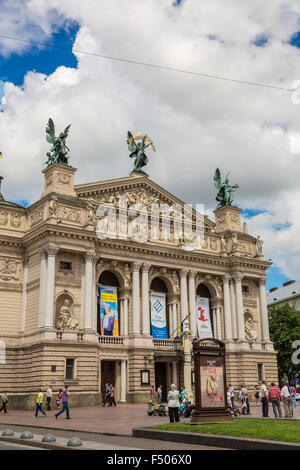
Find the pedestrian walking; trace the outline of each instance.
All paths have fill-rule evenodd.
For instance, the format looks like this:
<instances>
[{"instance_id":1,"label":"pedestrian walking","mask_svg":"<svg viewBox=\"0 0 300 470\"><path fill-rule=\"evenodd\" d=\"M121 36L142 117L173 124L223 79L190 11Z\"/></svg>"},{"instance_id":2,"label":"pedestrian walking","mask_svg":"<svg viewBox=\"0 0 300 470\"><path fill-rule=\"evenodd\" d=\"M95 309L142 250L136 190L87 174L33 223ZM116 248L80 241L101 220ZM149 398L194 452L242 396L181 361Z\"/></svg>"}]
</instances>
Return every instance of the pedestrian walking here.
<instances>
[{"instance_id":1,"label":"pedestrian walking","mask_svg":"<svg viewBox=\"0 0 300 470\"><path fill-rule=\"evenodd\" d=\"M267 385L265 380L263 380L260 389L260 395L262 406L262 416L264 417L268 417L268 408L269 410L268 401L268 392Z\"/></svg>"},{"instance_id":2,"label":"pedestrian walking","mask_svg":"<svg viewBox=\"0 0 300 470\"><path fill-rule=\"evenodd\" d=\"M0 412L3 410L4 410L4 414L7 414L7 410L6 406L7 408L8 398L7 393L4 391L1 397L2 407L1 405Z\"/></svg>"},{"instance_id":3,"label":"pedestrian walking","mask_svg":"<svg viewBox=\"0 0 300 470\"><path fill-rule=\"evenodd\" d=\"M62 408L61 407L62 391L63 393L62 389L59 389L58 394L56 400L56 408L58 409Z\"/></svg>"},{"instance_id":4,"label":"pedestrian walking","mask_svg":"<svg viewBox=\"0 0 300 470\"><path fill-rule=\"evenodd\" d=\"M285 383L281 390L281 394L282 396L285 414L285 418L289 418L293 416L292 402L290 388L288 382L285 382Z\"/></svg>"},{"instance_id":5,"label":"pedestrian walking","mask_svg":"<svg viewBox=\"0 0 300 470\"><path fill-rule=\"evenodd\" d=\"M59 415L65 412L66 412L66 419L71 419L70 416L68 400L69 396L69 392L68 385L65 385L65 387L62 393L62 403L63 407L60 411L55 414L55 418L57 419Z\"/></svg>"},{"instance_id":6,"label":"pedestrian walking","mask_svg":"<svg viewBox=\"0 0 300 470\"><path fill-rule=\"evenodd\" d=\"M181 403L184 405L188 399L188 394L186 388L185 390L185 386L183 386L182 388L181 386L180 397Z\"/></svg>"},{"instance_id":7,"label":"pedestrian walking","mask_svg":"<svg viewBox=\"0 0 300 470\"><path fill-rule=\"evenodd\" d=\"M279 387L276 387L274 382L271 382L271 387L269 388L268 397L268 401L270 401L272 405L273 411L275 418L281 418L282 414L280 404L280 400L281 402L282 398Z\"/></svg>"},{"instance_id":8,"label":"pedestrian walking","mask_svg":"<svg viewBox=\"0 0 300 470\"><path fill-rule=\"evenodd\" d=\"M292 407L293 408L291 409L296 408L296 387L293 385L290 386L291 392Z\"/></svg>"},{"instance_id":9,"label":"pedestrian walking","mask_svg":"<svg viewBox=\"0 0 300 470\"><path fill-rule=\"evenodd\" d=\"M159 385L158 390L157 388L158 400L158 404L161 404L162 402L162 385Z\"/></svg>"},{"instance_id":10,"label":"pedestrian walking","mask_svg":"<svg viewBox=\"0 0 300 470\"><path fill-rule=\"evenodd\" d=\"M46 414L42 407L44 394L43 395L42 389L39 389L39 392L37 396L36 405L36 407L35 416L33 417L37 418L38 416L38 412L40 411L45 417L46 415Z\"/></svg>"},{"instance_id":11,"label":"pedestrian walking","mask_svg":"<svg viewBox=\"0 0 300 470\"><path fill-rule=\"evenodd\" d=\"M168 405L169 417L170 423L178 422L179 422L179 409L180 405L179 400L179 392L176 388L175 384L171 384L170 389L170 390L167 397Z\"/></svg>"},{"instance_id":12,"label":"pedestrian walking","mask_svg":"<svg viewBox=\"0 0 300 470\"><path fill-rule=\"evenodd\" d=\"M229 390L231 405L232 411L234 408L234 399L235 393L234 388L230 383L229 386Z\"/></svg>"},{"instance_id":13,"label":"pedestrian walking","mask_svg":"<svg viewBox=\"0 0 300 470\"><path fill-rule=\"evenodd\" d=\"M103 403L102 407L103 406L104 408L107 401L110 403L110 392L111 390L108 382L107 384L106 382L105 387L105 395Z\"/></svg>"},{"instance_id":14,"label":"pedestrian walking","mask_svg":"<svg viewBox=\"0 0 300 470\"><path fill-rule=\"evenodd\" d=\"M51 406L52 392L52 388L53 387L49 386L46 393L47 405L47 410L49 411L51 410Z\"/></svg>"},{"instance_id":15,"label":"pedestrian walking","mask_svg":"<svg viewBox=\"0 0 300 470\"><path fill-rule=\"evenodd\" d=\"M109 407L110 405L112 408L113 403L116 408L115 395L115 387L114 389L113 384L110 384L110 400Z\"/></svg>"}]
</instances>

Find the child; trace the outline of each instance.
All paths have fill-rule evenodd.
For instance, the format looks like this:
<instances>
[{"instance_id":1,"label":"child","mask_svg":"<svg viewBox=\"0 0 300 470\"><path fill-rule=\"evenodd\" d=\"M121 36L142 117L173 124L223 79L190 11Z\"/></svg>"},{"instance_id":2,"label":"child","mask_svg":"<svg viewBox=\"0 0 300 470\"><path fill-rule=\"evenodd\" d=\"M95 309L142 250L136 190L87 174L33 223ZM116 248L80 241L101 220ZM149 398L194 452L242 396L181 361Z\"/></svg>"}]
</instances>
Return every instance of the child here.
<instances>
[{"instance_id":1,"label":"child","mask_svg":"<svg viewBox=\"0 0 300 470\"><path fill-rule=\"evenodd\" d=\"M58 395L56 399L56 406L58 410L61 406L62 390L63 389L59 389Z\"/></svg>"}]
</instances>

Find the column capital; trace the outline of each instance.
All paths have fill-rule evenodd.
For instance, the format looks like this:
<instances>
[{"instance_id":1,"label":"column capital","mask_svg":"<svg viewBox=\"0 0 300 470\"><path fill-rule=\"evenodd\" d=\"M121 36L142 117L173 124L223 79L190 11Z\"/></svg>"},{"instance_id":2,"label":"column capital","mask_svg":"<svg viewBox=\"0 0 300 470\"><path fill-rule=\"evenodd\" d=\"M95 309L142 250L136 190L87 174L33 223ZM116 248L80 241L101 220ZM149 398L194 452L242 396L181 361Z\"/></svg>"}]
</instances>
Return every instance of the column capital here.
<instances>
[{"instance_id":1,"label":"column capital","mask_svg":"<svg viewBox=\"0 0 300 470\"><path fill-rule=\"evenodd\" d=\"M141 266L142 266L142 263L140 262L134 262L131 264L133 271L139 271Z\"/></svg>"},{"instance_id":2,"label":"column capital","mask_svg":"<svg viewBox=\"0 0 300 470\"><path fill-rule=\"evenodd\" d=\"M259 278L258 281L259 286L265 286L266 282L266 278L265 277L263 278Z\"/></svg>"},{"instance_id":3,"label":"column capital","mask_svg":"<svg viewBox=\"0 0 300 470\"><path fill-rule=\"evenodd\" d=\"M231 278L229 275L225 275L223 276L222 277L223 283L226 284L224 283L229 283L229 282Z\"/></svg>"},{"instance_id":4,"label":"column capital","mask_svg":"<svg viewBox=\"0 0 300 470\"><path fill-rule=\"evenodd\" d=\"M86 262L95 262L96 256L95 252L91 251L87 251L84 255L84 258Z\"/></svg>"},{"instance_id":5,"label":"column capital","mask_svg":"<svg viewBox=\"0 0 300 470\"><path fill-rule=\"evenodd\" d=\"M189 279L195 279L196 275L197 275L197 271L191 270L189 272Z\"/></svg>"},{"instance_id":6,"label":"column capital","mask_svg":"<svg viewBox=\"0 0 300 470\"><path fill-rule=\"evenodd\" d=\"M148 273L151 266L151 264L149 263L143 263L142 268L142 272L144 273Z\"/></svg>"},{"instance_id":7,"label":"column capital","mask_svg":"<svg viewBox=\"0 0 300 470\"><path fill-rule=\"evenodd\" d=\"M241 282L244 277L243 274L239 273L234 273L233 276L232 276L236 283L237 282Z\"/></svg>"},{"instance_id":8,"label":"column capital","mask_svg":"<svg viewBox=\"0 0 300 470\"><path fill-rule=\"evenodd\" d=\"M186 278L188 273L188 270L186 269L181 269L179 272L181 280L182 278Z\"/></svg>"},{"instance_id":9,"label":"column capital","mask_svg":"<svg viewBox=\"0 0 300 470\"><path fill-rule=\"evenodd\" d=\"M43 259L46 257L46 250L45 248L41 248L39 251L40 255L40 258Z\"/></svg>"},{"instance_id":10,"label":"column capital","mask_svg":"<svg viewBox=\"0 0 300 470\"><path fill-rule=\"evenodd\" d=\"M45 249L45 250L47 253L48 257L55 257L59 250L59 248L58 247L50 246Z\"/></svg>"},{"instance_id":11,"label":"column capital","mask_svg":"<svg viewBox=\"0 0 300 470\"><path fill-rule=\"evenodd\" d=\"M25 256L22 261L23 265L23 269L24 268L28 265L29 260L29 256Z\"/></svg>"}]
</instances>

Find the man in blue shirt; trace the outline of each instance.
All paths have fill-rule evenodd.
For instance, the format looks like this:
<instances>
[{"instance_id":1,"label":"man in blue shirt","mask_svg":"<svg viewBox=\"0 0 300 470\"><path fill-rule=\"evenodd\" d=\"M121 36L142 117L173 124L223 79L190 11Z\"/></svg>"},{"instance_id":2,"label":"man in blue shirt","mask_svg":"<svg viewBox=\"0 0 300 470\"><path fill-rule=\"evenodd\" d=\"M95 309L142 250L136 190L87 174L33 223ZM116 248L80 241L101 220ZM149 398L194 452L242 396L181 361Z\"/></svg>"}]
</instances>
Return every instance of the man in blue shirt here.
<instances>
[{"instance_id":1,"label":"man in blue shirt","mask_svg":"<svg viewBox=\"0 0 300 470\"><path fill-rule=\"evenodd\" d=\"M109 401L110 404L110 395L111 389L108 382L107 384L106 382L105 387L105 396L104 401L102 406L105 407L106 402Z\"/></svg>"}]
</instances>

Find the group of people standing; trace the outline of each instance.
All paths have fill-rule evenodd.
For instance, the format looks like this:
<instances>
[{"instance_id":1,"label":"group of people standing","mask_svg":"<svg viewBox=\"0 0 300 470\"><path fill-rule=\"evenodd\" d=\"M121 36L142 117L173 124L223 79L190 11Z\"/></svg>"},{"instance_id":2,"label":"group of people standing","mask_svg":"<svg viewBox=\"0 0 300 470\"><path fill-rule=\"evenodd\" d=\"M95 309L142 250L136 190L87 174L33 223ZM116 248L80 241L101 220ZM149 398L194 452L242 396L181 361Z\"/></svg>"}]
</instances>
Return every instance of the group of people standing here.
<instances>
[{"instance_id":1,"label":"group of people standing","mask_svg":"<svg viewBox=\"0 0 300 470\"><path fill-rule=\"evenodd\" d=\"M296 388L292 385L290 386L288 382L285 382L281 390L272 381L270 387L268 387L266 382L264 379L261 386L257 385L254 390L254 394L257 405L260 399L262 406L262 417L269 417L269 403L272 403L273 412L275 418L282 418L282 413L280 403L282 400L285 413L285 418L293 417L293 408L296 407ZM238 397L241 404L242 414L250 414L250 407L248 395L248 391L245 384L242 384L240 388ZM235 391L232 385L227 386L227 401L228 407L232 410L234 410Z\"/></svg>"}]
</instances>

